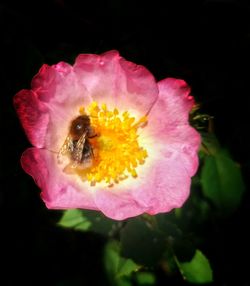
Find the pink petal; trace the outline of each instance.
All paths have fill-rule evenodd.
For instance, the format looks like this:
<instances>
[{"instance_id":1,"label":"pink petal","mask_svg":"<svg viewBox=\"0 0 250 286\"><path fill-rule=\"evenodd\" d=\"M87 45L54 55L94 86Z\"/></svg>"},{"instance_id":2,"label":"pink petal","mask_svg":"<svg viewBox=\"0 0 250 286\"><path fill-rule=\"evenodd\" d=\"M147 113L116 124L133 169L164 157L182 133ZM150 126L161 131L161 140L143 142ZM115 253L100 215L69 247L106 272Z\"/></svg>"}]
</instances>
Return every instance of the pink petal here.
<instances>
[{"instance_id":1,"label":"pink petal","mask_svg":"<svg viewBox=\"0 0 250 286\"><path fill-rule=\"evenodd\" d=\"M150 72L144 67L125 60L121 57L117 51L111 51L101 55L83 54L77 57L74 67L75 72L79 75L83 84L87 89L95 102L104 103L112 107L117 107L123 110L125 109L136 110L144 114L148 112L157 98L158 94L158 89L154 78Z\"/></svg>"},{"instance_id":2,"label":"pink petal","mask_svg":"<svg viewBox=\"0 0 250 286\"><path fill-rule=\"evenodd\" d=\"M138 188L134 193L134 197L147 207L147 211L146 212L152 215L154 214L168 212L174 208L178 208L182 206L188 197L190 192L191 179L184 166L182 160L180 160L181 155L177 152L173 152L165 147L157 146L161 159L155 162L155 166L151 166L151 169L147 176L147 182L146 179L143 188Z\"/></svg>"},{"instance_id":3,"label":"pink petal","mask_svg":"<svg viewBox=\"0 0 250 286\"><path fill-rule=\"evenodd\" d=\"M194 104L194 100L190 93L190 89L186 82L182 80L170 78L168 78L158 82L159 96L157 101L150 112L149 117L149 128L156 130L159 133L164 131L168 128L172 128L173 126L189 124L188 120L189 118L189 114Z\"/></svg>"},{"instance_id":4,"label":"pink petal","mask_svg":"<svg viewBox=\"0 0 250 286\"><path fill-rule=\"evenodd\" d=\"M17 94L15 95L14 100L14 105L20 120L24 129L29 140L34 146L39 147L44 147L47 134L47 130L49 119L49 114L47 106L37 99L36 94L32 91L26 90L22 90Z\"/></svg>"},{"instance_id":5,"label":"pink petal","mask_svg":"<svg viewBox=\"0 0 250 286\"><path fill-rule=\"evenodd\" d=\"M23 168L28 174L32 176L36 183L42 190L41 196L46 205L50 209L65 209L76 208L91 209L95 210L97 209L92 195L87 188L84 188L83 183L73 175L66 175L59 167L56 160L56 155L44 149L31 148L26 150L23 154L21 159L21 163Z\"/></svg>"},{"instance_id":6,"label":"pink petal","mask_svg":"<svg viewBox=\"0 0 250 286\"><path fill-rule=\"evenodd\" d=\"M68 89L67 88L69 77L72 72L72 66L63 62L61 62L56 65L51 66L44 64L40 69L37 75L32 79L31 88L37 95L40 100L46 102L62 102L70 98L68 92L65 92L64 88ZM70 88L69 91L70 93Z\"/></svg>"},{"instance_id":7,"label":"pink petal","mask_svg":"<svg viewBox=\"0 0 250 286\"><path fill-rule=\"evenodd\" d=\"M179 153L179 158L182 162L189 176L193 176L196 172L198 168L199 163L198 152L201 142L201 137L199 133L195 129L188 125L182 126L177 126L170 131L166 135L159 136L159 141L162 142L168 146L168 149L174 150L174 151Z\"/></svg>"},{"instance_id":8,"label":"pink petal","mask_svg":"<svg viewBox=\"0 0 250 286\"><path fill-rule=\"evenodd\" d=\"M184 81L170 78L159 82L159 96L158 100L150 111L148 119L148 124L145 128L145 132L142 136L153 138L157 138L158 141L166 145L168 149L172 149L181 154L180 158L184 165L189 175L193 176L197 170L198 166L198 159L197 154L201 141L200 134L193 128L189 124L189 113L194 104L194 100L190 95L190 89Z\"/></svg>"},{"instance_id":9,"label":"pink petal","mask_svg":"<svg viewBox=\"0 0 250 286\"><path fill-rule=\"evenodd\" d=\"M140 214L145 212L153 215L162 212L167 212L176 207L181 207L189 195L191 182L191 177L197 171L198 165L198 159L197 152L201 141L199 133L195 129L190 126L188 121L189 113L194 103L193 99L189 94L190 90L183 80L167 79L159 83L160 94L158 99L149 113L149 121L147 126L142 131L140 136L144 137L143 141L149 143L151 150L145 164L145 170L138 173L138 178L134 179L134 182L126 186L126 182L120 186L115 186L115 190L100 190L96 195L96 204L104 214L112 218L120 220Z\"/></svg>"},{"instance_id":10,"label":"pink petal","mask_svg":"<svg viewBox=\"0 0 250 286\"><path fill-rule=\"evenodd\" d=\"M87 105L91 102L91 98L88 94L85 87L79 82L78 77L73 70L72 66L64 62L59 62L58 64L50 66L44 64L41 68L38 73L33 79L31 85L33 91L36 92L37 96L41 101L49 103L49 106L52 105L51 109L56 108L64 108L68 109L68 105L71 105L75 103L83 105Z\"/></svg>"},{"instance_id":11,"label":"pink petal","mask_svg":"<svg viewBox=\"0 0 250 286\"><path fill-rule=\"evenodd\" d=\"M88 95L86 89L79 81L71 66L62 62L53 66L43 65L38 74L32 80L32 91L22 91L16 95L14 102L22 124L31 143L37 147L45 147L50 150L58 151L62 145L68 133L69 125L72 119L78 115L79 107L90 103L91 99Z\"/></svg>"},{"instance_id":12,"label":"pink petal","mask_svg":"<svg viewBox=\"0 0 250 286\"><path fill-rule=\"evenodd\" d=\"M104 189L97 191L95 199L97 207L107 216L113 219L121 220L139 215L144 213L155 214L163 212L168 212L174 208L181 207L189 195L191 180L181 160L180 161L178 152L167 151L163 147L159 156L159 160L153 162L144 173L139 173L139 177L131 180L130 184L126 186L127 182L123 185L119 186L115 186L114 189Z\"/></svg>"},{"instance_id":13,"label":"pink petal","mask_svg":"<svg viewBox=\"0 0 250 286\"><path fill-rule=\"evenodd\" d=\"M100 211L104 213L108 217L115 220L122 220L139 215L145 212L145 209L138 204L136 200L132 198L131 193L129 190L118 191L117 189L111 190L113 189L100 189L102 190L97 190L96 194L95 199L96 204Z\"/></svg>"}]
</instances>

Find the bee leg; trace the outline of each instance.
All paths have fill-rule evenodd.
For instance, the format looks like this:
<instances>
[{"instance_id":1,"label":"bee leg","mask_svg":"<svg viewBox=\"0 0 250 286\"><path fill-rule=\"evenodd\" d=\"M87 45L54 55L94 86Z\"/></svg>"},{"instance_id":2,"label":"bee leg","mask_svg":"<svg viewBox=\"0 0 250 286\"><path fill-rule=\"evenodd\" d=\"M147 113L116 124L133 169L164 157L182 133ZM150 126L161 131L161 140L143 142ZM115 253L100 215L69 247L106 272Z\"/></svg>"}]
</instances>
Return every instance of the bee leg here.
<instances>
[{"instance_id":1,"label":"bee leg","mask_svg":"<svg viewBox=\"0 0 250 286\"><path fill-rule=\"evenodd\" d=\"M96 133L90 136L87 137L91 139L92 138L94 138L98 136L99 135Z\"/></svg>"},{"instance_id":2,"label":"bee leg","mask_svg":"<svg viewBox=\"0 0 250 286\"><path fill-rule=\"evenodd\" d=\"M95 132L93 128L91 127L92 126L88 127L88 132L87 137L89 138L93 138L99 136L99 134Z\"/></svg>"}]
</instances>

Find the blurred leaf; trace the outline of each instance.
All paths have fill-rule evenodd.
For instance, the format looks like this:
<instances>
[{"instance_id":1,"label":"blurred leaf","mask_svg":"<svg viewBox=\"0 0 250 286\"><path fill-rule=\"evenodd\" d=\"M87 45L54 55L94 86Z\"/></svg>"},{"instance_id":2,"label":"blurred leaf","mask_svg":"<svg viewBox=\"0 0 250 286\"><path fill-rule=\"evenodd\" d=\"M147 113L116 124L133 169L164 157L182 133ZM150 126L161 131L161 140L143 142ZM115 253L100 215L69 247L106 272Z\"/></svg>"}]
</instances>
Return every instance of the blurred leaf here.
<instances>
[{"instance_id":1,"label":"blurred leaf","mask_svg":"<svg viewBox=\"0 0 250 286\"><path fill-rule=\"evenodd\" d=\"M202 195L201 188L201 183L198 187L192 186L191 193L191 195L188 200L182 208L175 209L175 223L181 231L185 233L185 232L194 231L202 225L208 220L211 213L211 205L208 201L204 199L204 195Z\"/></svg>"},{"instance_id":2,"label":"blurred leaf","mask_svg":"<svg viewBox=\"0 0 250 286\"><path fill-rule=\"evenodd\" d=\"M181 209L174 209L172 213L164 214L159 214L155 215L155 216L157 223L158 228L166 234L168 238L178 238L182 236L182 231L176 223L176 212L179 212L180 215L182 211Z\"/></svg>"},{"instance_id":3,"label":"blurred leaf","mask_svg":"<svg viewBox=\"0 0 250 286\"><path fill-rule=\"evenodd\" d=\"M233 212L239 205L245 188L242 177L240 169L224 150L220 150L212 156L206 156L204 164L201 174L201 182L203 190L204 195L206 196L225 214Z\"/></svg>"},{"instance_id":4,"label":"blurred leaf","mask_svg":"<svg viewBox=\"0 0 250 286\"><path fill-rule=\"evenodd\" d=\"M209 283L213 281L213 276L209 261L208 260L201 251L197 250L194 256L190 262L188 262L182 263L177 260L177 264L184 279L188 281L189 282L199 284L205 283Z\"/></svg>"},{"instance_id":5,"label":"blurred leaf","mask_svg":"<svg viewBox=\"0 0 250 286\"><path fill-rule=\"evenodd\" d=\"M164 237L162 233L153 229L148 223L144 221L139 218L131 219L122 230L121 233L121 252L123 256L133 259L136 263L151 266L157 263L162 256L164 252L166 246L166 242Z\"/></svg>"},{"instance_id":6,"label":"blurred leaf","mask_svg":"<svg viewBox=\"0 0 250 286\"><path fill-rule=\"evenodd\" d=\"M113 285L118 286L132 286L133 285L131 281L125 277L124 278L117 280L115 284Z\"/></svg>"},{"instance_id":7,"label":"blurred leaf","mask_svg":"<svg viewBox=\"0 0 250 286\"><path fill-rule=\"evenodd\" d=\"M64 211L64 213L59 222L58 221L58 225L67 228L72 228L76 230L87 231L91 227L91 223L87 218L83 216L82 211L77 209L69 209L71 210Z\"/></svg>"},{"instance_id":8,"label":"blurred leaf","mask_svg":"<svg viewBox=\"0 0 250 286\"><path fill-rule=\"evenodd\" d=\"M136 274L136 280L138 284L138 285L143 286L155 285L156 281L155 275L153 273L149 272L139 272L137 273Z\"/></svg>"},{"instance_id":9,"label":"blurred leaf","mask_svg":"<svg viewBox=\"0 0 250 286\"><path fill-rule=\"evenodd\" d=\"M117 277L124 276L124 275L128 276L129 275L133 272L138 270L139 268L139 266L130 259L127 259L121 258L120 262L118 266L118 268Z\"/></svg>"},{"instance_id":10,"label":"blurred leaf","mask_svg":"<svg viewBox=\"0 0 250 286\"><path fill-rule=\"evenodd\" d=\"M133 272L137 271L141 267L135 263L130 259L127 259L120 256L120 250L119 243L116 241L111 241L107 243L107 244L104 251L104 260L105 268L107 272L109 279L113 285L125 286L126 285L132 285L129 278Z\"/></svg>"},{"instance_id":11,"label":"blurred leaf","mask_svg":"<svg viewBox=\"0 0 250 286\"><path fill-rule=\"evenodd\" d=\"M87 220L91 222L91 226L90 230L99 234L107 236L111 236L115 234L118 229L122 226L122 222L115 221L105 216L100 212L89 210L83 210L82 213Z\"/></svg>"},{"instance_id":12,"label":"blurred leaf","mask_svg":"<svg viewBox=\"0 0 250 286\"><path fill-rule=\"evenodd\" d=\"M177 208L174 210L176 218L179 219L182 217L182 208Z\"/></svg>"},{"instance_id":13,"label":"blurred leaf","mask_svg":"<svg viewBox=\"0 0 250 286\"><path fill-rule=\"evenodd\" d=\"M186 261L191 259L195 253L195 247L194 243L189 236L185 235L180 239L176 239L173 241L173 245L172 248L177 258L181 261Z\"/></svg>"},{"instance_id":14,"label":"blurred leaf","mask_svg":"<svg viewBox=\"0 0 250 286\"><path fill-rule=\"evenodd\" d=\"M203 154L214 154L220 149L220 145L218 140L214 134L214 133L201 132L202 140L202 142L200 155L203 159Z\"/></svg>"},{"instance_id":15,"label":"blurred leaf","mask_svg":"<svg viewBox=\"0 0 250 286\"><path fill-rule=\"evenodd\" d=\"M194 256L195 251L195 247L193 242L192 240L187 233L180 228L180 219L184 220L183 221L183 224L187 224L187 218L188 212L182 213L180 213L182 209L178 209L179 214L177 215L181 216L179 219L179 224L172 222L176 215L176 214L175 210L173 213L174 215L171 222L168 214L160 214L156 215L157 223L158 221L158 226L161 231L163 231L166 236L168 245L171 247L172 251L171 250L168 254L168 256L167 260L169 261L173 255L172 250L177 256L177 257L181 259L182 260L187 260ZM194 222L196 218L194 218L193 221Z\"/></svg>"},{"instance_id":16,"label":"blurred leaf","mask_svg":"<svg viewBox=\"0 0 250 286\"><path fill-rule=\"evenodd\" d=\"M90 231L103 235L108 236L112 236L121 226L121 222L118 222L110 219L106 217L101 213L96 211L92 211L75 209L71 209L71 210L64 211L64 213L62 217L58 223L58 225L64 227L82 231Z\"/></svg>"},{"instance_id":17,"label":"blurred leaf","mask_svg":"<svg viewBox=\"0 0 250 286\"><path fill-rule=\"evenodd\" d=\"M179 269L177 266L176 260L176 256L175 256L172 248L170 246L164 253L163 259L162 259L160 263L161 269L165 272L167 276L172 276L177 274L178 272L179 274Z\"/></svg>"}]
</instances>

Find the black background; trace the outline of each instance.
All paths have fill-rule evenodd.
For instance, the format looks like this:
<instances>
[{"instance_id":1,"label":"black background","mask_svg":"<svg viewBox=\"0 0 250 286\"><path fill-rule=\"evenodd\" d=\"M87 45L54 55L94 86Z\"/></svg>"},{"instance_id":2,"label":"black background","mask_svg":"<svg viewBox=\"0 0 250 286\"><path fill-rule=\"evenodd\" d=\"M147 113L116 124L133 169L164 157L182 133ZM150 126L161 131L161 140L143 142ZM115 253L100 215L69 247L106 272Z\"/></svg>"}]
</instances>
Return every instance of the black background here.
<instances>
[{"instance_id":1,"label":"black background","mask_svg":"<svg viewBox=\"0 0 250 286\"><path fill-rule=\"evenodd\" d=\"M62 61L73 63L75 56L81 53L100 53L115 48L127 59L146 66L158 80L170 76L184 79L188 82L197 101L202 104L202 111L214 116L215 131L222 145L229 149L233 157L241 166L246 183L249 184L249 144L247 138L249 130L249 99L250 7L247 2L239 1L175 1L141 1L123 0L87 1L52 0L50 1L0 1L1 65L0 73L1 83L0 94L1 154L1 193L0 197L1 211L1 254L4 267L0 278L3 285L107 285L100 258L104 239L99 236L91 234L80 234L55 227L55 223L60 216L60 212L48 211L39 197L39 191L32 179L22 171L19 161L21 153L30 145L21 129L12 104L12 98L21 88L29 88L32 77L36 74L42 63L52 64ZM249 236L246 232L249 227L248 214L249 196L246 192L240 209L216 228L208 232L205 252L214 268L215 285L250 285L249 270ZM181 281L170 280L160 273L158 285L182 285Z\"/></svg>"}]
</instances>

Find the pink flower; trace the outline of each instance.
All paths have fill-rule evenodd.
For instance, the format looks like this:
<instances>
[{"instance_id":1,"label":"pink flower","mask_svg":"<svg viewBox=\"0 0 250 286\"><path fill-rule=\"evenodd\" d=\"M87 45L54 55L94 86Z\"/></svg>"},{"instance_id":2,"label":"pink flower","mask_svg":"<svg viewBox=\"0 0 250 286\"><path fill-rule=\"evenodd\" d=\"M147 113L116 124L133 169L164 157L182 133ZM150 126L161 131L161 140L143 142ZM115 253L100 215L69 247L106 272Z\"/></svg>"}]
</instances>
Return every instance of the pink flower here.
<instances>
[{"instance_id":1,"label":"pink flower","mask_svg":"<svg viewBox=\"0 0 250 286\"><path fill-rule=\"evenodd\" d=\"M117 51L110 51L101 55L83 54L78 56L73 66L63 62L51 66L43 65L38 74L32 79L31 90L22 90L14 97L14 104L23 127L33 147L26 150L22 155L21 162L23 169L34 178L35 182L42 190L41 197L49 209L71 209L76 208L98 210L110 218L120 220L146 213L153 215L181 207L189 196L191 179L198 167L197 151L200 144L200 137L197 131L188 124L189 113L194 104L189 88L183 80L168 78L156 83L154 78L146 68L127 61L121 57ZM91 120L89 124L80 125L74 120L79 117ZM85 128L80 135L73 135L72 128Z\"/></svg>"}]
</instances>

